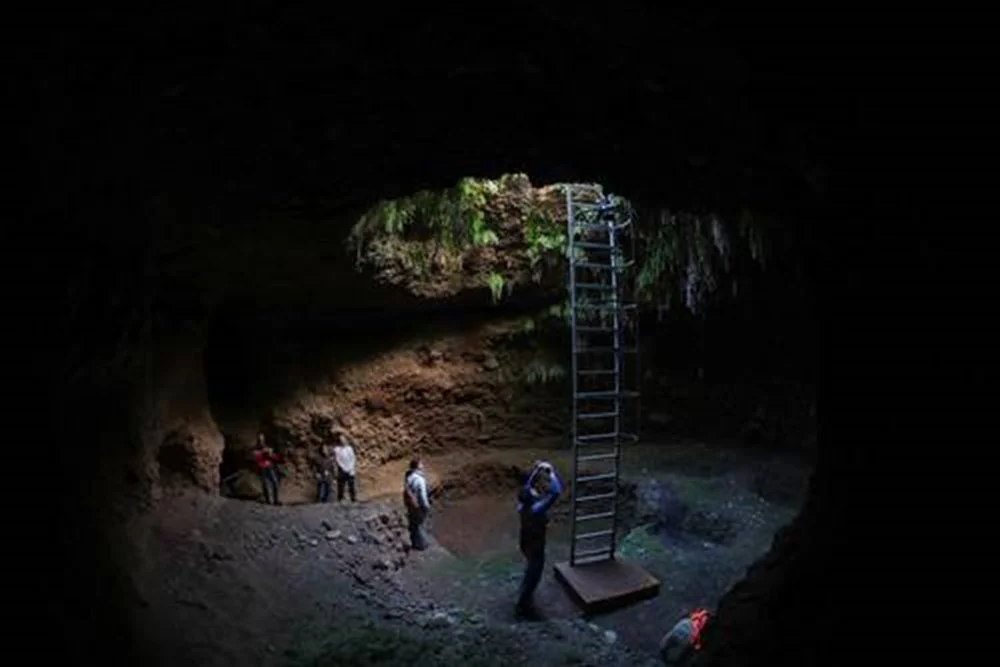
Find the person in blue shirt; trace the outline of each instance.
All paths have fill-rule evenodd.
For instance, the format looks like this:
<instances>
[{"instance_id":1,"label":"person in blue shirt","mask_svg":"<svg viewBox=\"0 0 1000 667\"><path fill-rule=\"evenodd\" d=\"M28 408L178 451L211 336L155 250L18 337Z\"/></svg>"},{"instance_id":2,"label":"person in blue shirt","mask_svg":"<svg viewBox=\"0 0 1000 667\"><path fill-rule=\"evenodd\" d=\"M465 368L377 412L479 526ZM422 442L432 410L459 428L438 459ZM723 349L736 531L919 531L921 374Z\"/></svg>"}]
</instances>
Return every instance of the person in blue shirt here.
<instances>
[{"instance_id":1,"label":"person in blue shirt","mask_svg":"<svg viewBox=\"0 0 1000 667\"><path fill-rule=\"evenodd\" d=\"M544 460L536 463L519 492L517 509L520 516L520 551L527 561L516 607L517 616L523 618L538 618L533 602L533 594L540 581L545 563L546 533L548 520L547 512L562 493L562 485L552 465Z\"/></svg>"}]
</instances>

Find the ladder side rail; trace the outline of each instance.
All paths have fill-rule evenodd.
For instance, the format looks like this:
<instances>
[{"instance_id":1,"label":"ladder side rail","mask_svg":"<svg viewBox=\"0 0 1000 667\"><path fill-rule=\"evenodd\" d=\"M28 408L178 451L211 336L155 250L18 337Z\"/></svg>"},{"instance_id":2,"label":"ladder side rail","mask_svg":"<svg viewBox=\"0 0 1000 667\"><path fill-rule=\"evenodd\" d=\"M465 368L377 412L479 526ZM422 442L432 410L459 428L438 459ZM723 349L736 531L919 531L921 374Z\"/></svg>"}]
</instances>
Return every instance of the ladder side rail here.
<instances>
[{"instance_id":1,"label":"ladder side rail","mask_svg":"<svg viewBox=\"0 0 1000 667\"><path fill-rule=\"evenodd\" d=\"M620 462L621 439L619 435L621 431L621 419L620 415L622 406L621 393L621 367L622 357L621 350L622 344L620 327L621 299L619 277L616 270L619 257L619 252L614 224L616 220L613 216L609 222L609 244L612 248L610 259L612 267L611 274L613 306L612 305L614 360L614 385L615 389L614 408L616 415L613 419L615 436L614 441L615 450L614 471L615 476L613 480L615 496L612 500L611 556L613 559L617 549L616 533L618 524L618 470Z\"/></svg>"},{"instance_id":2,"label":"ladder side rail","mask_svg":"<svg viewBox=\"0 0 1000 667\"><path fill-rule=\"evenodd\" d=\"M567 226L567 262L569 274L570 323L571 343L572 384L571 405L571 437L570 441L572 449L571 492L571 531L570 566L575 565L576 555L576 501L578 490L577 483L578 467L577 458L578 454L577 435L577 372L578 368L576 309L576 296L574 230L574 217L572 197L572 185L566 184Z\"/></svg>"},{"instance_id":3,"label":"ladder side rail","mask_svg":"<svg viewBox=\"0 0 1000 667\"><path fill-rule=\"evenodd\" d=\"M633 263L631 271L631 283L632 301L635 305L634 314L634 344L636 351L634 358L634 378L636 395L634 402L635 415L634 420L635 436L637 441L640 436L641 428L641 406L642 382L640 353L641 341L640 319L641 311L639 304L638 268L635 264L638 260L636 250L638 231L638 221L634 211L630 211L630 216L633 220L630 243L631 247L631 259Z\"/></svg>"}]
</instances>

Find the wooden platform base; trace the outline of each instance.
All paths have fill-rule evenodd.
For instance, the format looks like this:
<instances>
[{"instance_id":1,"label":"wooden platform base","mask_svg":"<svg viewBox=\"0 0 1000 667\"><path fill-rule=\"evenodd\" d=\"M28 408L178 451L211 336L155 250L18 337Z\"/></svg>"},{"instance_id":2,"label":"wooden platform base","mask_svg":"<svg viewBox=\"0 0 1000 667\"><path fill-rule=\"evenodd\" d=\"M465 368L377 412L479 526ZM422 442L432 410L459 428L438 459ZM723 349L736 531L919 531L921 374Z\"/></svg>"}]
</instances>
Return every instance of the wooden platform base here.
<instances>
[{"instance_id":1,"label":"wooden platform base","mask_svg":"<svg viewBox=\"0 0 1000 667\"><path fill-rule=\"evenodd\" d=\"M600 613L623 607L659 594L660 582L640 567L617 559L571 567L567 561L553 565L556 579L562 583L586 614Z\"/></svg>"}]
</instances>

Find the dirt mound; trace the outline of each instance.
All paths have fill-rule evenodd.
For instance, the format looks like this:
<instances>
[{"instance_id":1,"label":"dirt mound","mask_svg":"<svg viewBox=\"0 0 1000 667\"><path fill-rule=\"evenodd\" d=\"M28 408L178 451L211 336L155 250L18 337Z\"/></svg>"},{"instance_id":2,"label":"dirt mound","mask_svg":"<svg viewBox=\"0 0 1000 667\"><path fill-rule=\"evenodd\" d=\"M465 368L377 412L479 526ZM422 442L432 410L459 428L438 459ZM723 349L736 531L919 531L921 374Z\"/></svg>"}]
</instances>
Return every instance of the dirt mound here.
<instances>
[{"instance_id":1,"label":"dirt mound","mask_svg":"<svg viewBox=\"0 0 1000 667\"><path fill-rule=\"evenodd\" d=\"M136 543L141 545L142 565L134 574L141 603L135 612L137 622L159 657L150 664L259 664L270 644L289 643L308 626L307 609L320 610L324 623L371 599L383 604L408 605L398 592L397 574L410 560L405 518L399 509L383 502L344 506L319 505L292 507L267 506L202 495L187 494L165 498L156 516L150 516L137 534ZM170 632L168 628L186 628L183 633Z\"/></svg>"},{"instance_id":2,"label":"dirt mound","mask_svg":"<svg viewBox=\"0 0 1000 667\"><path fill-rule=\"evenodd\" d=\"M517 465L503 463L498 461L483 461L469 464L449 473L433 491L433 497L446 502L481 495L515 494L528 470Z\"/></svg>"},{"instance_id":3,"label":"dirt mound","mask_svg":"<svg viewBox=\"0 0 1000 667\"><path fill-rule=\"evenodd\" d=\"M654 479L645 481L636 488L633 518L636 524L643 524L651 526L656 530L672 534L677 534L681 532L688 514L689 508L687 503L681 500L680 494L671 486Z\"/></svg>"},{"instance_id":4,"label":"dirt mound","mask_svg":"<svg viewBox=\"0 0 1000 667\"><path fill-rule=\"evenodd\" d=\"M726 545L733 542L737 534L737 525L735 519L723 513L712 511L693 510L687 515L682 525L684 531L703 540L716 544Z\"/></svg>"},{"instance_id":5,"label":"dirt mound","mask_svg":"<svg viewBox=\"0 0 1000 667\"><path fill-rule=\"evenodd\" d=\"M632 498L629 521L632 526L645 525L652 534L660 534L672 540L694 538L700 541L724 545L732 543L738 532L738 520L718 508L693 506L691 499L685 499L677 488L670 484L652 478L637 486Z\"/></svg>"}]
</instances>

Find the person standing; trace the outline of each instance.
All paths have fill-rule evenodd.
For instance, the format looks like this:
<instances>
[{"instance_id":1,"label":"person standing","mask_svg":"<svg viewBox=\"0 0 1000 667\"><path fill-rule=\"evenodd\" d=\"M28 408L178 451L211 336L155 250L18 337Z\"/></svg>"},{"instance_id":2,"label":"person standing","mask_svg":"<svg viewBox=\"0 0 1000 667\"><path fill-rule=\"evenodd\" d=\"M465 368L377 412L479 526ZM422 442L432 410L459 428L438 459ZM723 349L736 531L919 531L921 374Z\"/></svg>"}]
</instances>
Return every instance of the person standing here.
<instances>
[{"instance_id":1,"label":"person standing","mask_svg":"<svg viewBox=\"0 0 1000 667\"><path fill-rule=\"evenodd\" d=\"M266 444L264 433L258 433L257 444L254 454L254 459L261 482L265 503L278 505L279 482L277 470L277 465L282 461L282 457Z\"/></svg>"},{"instance_id":2,"label":"person standing","mask_svg":"<svg viewBox=\"0 0 1000 667\"><path fill-rule=\"evenodd\" d=\"M430 508L426 479L424 475L422 460L416 458L411 461L404 478L404 502L407 511L411 545L414 550L425 550L428 545L424 527Z\"/></svg>"},{"instance_id":3,"label":"person standing","mask_svg":"<svg viewBox=\"0 0 1000 667\"><path fill-rule=\"evenodd\" d=\"M333 475L333 470L335 466L334 459L328 445L324 444L320 446L319 456L316 460L315 464L316 468L317 492L318 502L322 503L326 503L329 499Z\"/></svg>"},{"instance_id":4,"label":"person standing","mask_svg":"<svg viewBox=\"0 0 1000 667\"><path fill-rule=\"evenodd\" d=\"M345 434L341 432L338 435L338 443L334 450L334 454L337 470L337 502L343 501L345 485L349 492L351 502L356 502L356 487L355 483L356 471L356 456L354 450Z\"/></svg>"},{"instance_id":5,"label":"person standing","mask_svg":"<svg viewBox=\"0 0 1000 667\"><path fill-rule=\"evenodd\" d=\"M562 492L562 485L552 465L544 460L536 464L519 492L517 510L520 517L520 535L519 546L526 563L525 569L515 610L516 615L521 618L538 618L533 601L533 596L543 574L546 554L547 513Z\"/></svg>"}]
</instances>

